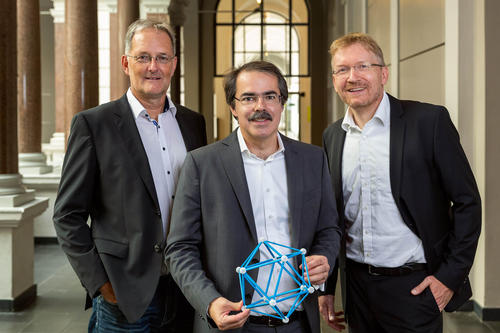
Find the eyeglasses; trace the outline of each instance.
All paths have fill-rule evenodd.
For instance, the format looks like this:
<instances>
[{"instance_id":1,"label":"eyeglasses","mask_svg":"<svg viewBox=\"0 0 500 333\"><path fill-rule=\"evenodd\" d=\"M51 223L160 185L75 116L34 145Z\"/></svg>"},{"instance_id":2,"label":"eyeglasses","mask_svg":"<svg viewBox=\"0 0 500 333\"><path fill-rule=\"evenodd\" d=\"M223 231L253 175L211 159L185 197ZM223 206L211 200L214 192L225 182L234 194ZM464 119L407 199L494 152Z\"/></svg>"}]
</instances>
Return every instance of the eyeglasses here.
<instances>
[{"instance_id":1,"label":"eyeglasses","mask_svg":"<svg viewBox=\"0 0 500 333\"><path fill-rule=\"evenodd\" d=\"M267 93L269 94L251 95L245 95L239 98L235 97L233 98L238 101L244 106L253 106L257 104L259 97L263 103L267 105L276 105L281 103L282 96L277 94L278 93Z\"/></svg>"},{"instance_id":2,"label":"eyeglasses","mask_svg":"<svg viewBox=\"0 0 500 333\"><path fill-rule=\"evenodd\" d=\"M338 68L332 72L333 75L339 77L343 77L349 75L351 71L353 68L355 72L360 73L365 73L369 71L372 67L385 67L384 65L380 64L364 63L360 63L362 64L357 64L351 67L347 66L343 66Z\"/></svg>"},{"instance_id":3,"label":"eyeglasses","mask_svg":"<svg viewBox=\"0 0 500 333\"><path fill-rule=\"evenodd\" d=\"M145 54L136 56L132 55L127 55L125 56L133 58L138 62L143 64L147 64L151 63L152 59L155 59L156 62L160 64L166 64L171 61L175 58L175 54L174 56L162 55L152 56L148 54Z\"/></svg>"}]
</instances>

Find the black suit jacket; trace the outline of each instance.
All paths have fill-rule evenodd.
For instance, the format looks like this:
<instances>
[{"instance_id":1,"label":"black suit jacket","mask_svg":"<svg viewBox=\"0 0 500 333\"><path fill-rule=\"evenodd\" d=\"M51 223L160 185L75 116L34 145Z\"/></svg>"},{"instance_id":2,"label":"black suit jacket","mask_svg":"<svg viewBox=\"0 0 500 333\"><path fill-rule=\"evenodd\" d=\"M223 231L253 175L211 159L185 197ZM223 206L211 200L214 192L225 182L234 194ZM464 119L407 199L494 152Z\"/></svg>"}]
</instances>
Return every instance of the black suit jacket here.
<instances>
[{"instance_id":1,"label":"black suit jacket","mask_svg":"<svg viewBox=\"0 0 500 333\"><path fill-rule=\"evenodd\" d=\"M475 179L459 140L459 136L449 116L448 112L444 107L412 101L399 100L389 95L390 103L390 175L392 194L405 223L422 240L429 273L433 275L456 293L445 310L453 311L465 302L472 294L468 277L473 262L481 227L481 202ZM341 128L342 118L326 129L323 135L323 145L327 153L337 205L341 219L343 229L345 226L344 206L342 187L342 156L346 132ZM337 275L333 274L328 282L328 292L333 294ZM343 242L343 255L338 259L342 272L345 256L345 242Z\"/></svg>"},{"instance_id":2,"label":"black suit jacket","mask_svg":"<svg viewBox=\"0 0 500 333\"><path fill-rule=\"evenodd\" d=\"M166 258L172 275L189 301L198 313L195 319L195 332L209 332L206 315L210 302L221 295L233 302L241 300L238 276L234 269L241 265L258 243L251 201L245 174L243 162L236 132L233 132L230 136L221 141L194 151L187 155L180 177L172 214L171 227L167 243ZM340 233L328 168L325 155L320 148L306 144L281 136L284 144L292 247L306 249L308 255L316 254L326 256L332 269L340 246ZM303 304L312 332L319 332L319 317L316 294L307 298ZM254 290L248 287L245 298L250 302ZM251 275L256 280L258 270L252 270Z\"/></svg>"},{"instance_id":3,"label":"black suit jacket","mask_svg":"<svg viewBox=\"0 0 500 333\"><path fill-rule=\"evenodd\" d=\"M120 308L131 323L140 318L151 301L160 276L164 240L160 210L155 188L148 161L131 109L125 95L118 100L78 113L73 119L57 198L54 210L54 222L59 241L71 264L89 296L94 297L106 280L111 282ZM177 104L176 118L188 151L206 144L205 122L202 116ZM86 223L90 215L90 226Z\"/></svg>"}]
</instances>

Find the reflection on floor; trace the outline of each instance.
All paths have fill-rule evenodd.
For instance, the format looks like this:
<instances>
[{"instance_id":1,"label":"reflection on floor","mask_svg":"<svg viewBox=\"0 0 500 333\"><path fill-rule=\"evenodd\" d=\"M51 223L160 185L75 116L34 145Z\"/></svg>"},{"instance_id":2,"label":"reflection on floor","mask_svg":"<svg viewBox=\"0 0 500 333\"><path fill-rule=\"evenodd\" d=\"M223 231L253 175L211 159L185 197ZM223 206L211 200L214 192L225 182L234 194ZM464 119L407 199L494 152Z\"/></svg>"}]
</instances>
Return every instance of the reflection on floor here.
<instances>
[{"instance_id":1,"label":"reflection on floor","mask_svg":"<svg viewBox=\"0 0 500 333\"><path fill-rule=\"evenodd\" d=\"M27 309L21 312L11 313L0 313L0 332L4 333L19 332L56 333L62 332L81 333L87 332L87 325L90 311L83 311L84 301L84 291L62 252L57 245L37 245L35 249L35 279L38 289L38 296L36 302ZM487 322L483 323L472 313L454 313L445 315L445 333L489 333L500 332L500 322ZM333 333L331 329L323 327L322 333Z\"/></svg>"}]
</instances>

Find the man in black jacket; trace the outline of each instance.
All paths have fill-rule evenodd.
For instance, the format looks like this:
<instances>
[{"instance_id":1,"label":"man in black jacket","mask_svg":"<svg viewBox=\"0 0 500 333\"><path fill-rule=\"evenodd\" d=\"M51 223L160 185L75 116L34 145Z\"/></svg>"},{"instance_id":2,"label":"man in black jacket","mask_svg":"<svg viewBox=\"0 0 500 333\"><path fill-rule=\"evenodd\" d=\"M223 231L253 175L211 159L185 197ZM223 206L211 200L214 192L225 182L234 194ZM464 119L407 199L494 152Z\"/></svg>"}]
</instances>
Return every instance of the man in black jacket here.
<instances>
[{"instance_id":1,"label":"man in black jacket","mask_svg":"<svg viewBox=\"0 0 500 333\"><path fill-rule=\"evenodd\" d=\"M440 106L396 99L383 91L389 75L381 49L371 37L363 34L350 34L333 41L331 49L334 88L348 107L345 117L325 130L323 137L344 234L342 251L339 261L347 321L352 332L442 332L442 310L454 311L472 295L468 275L473 262L481 226L481 205L478 190L470 167L460 143L458 134L446 109ZM342 330L342 319L333 309L333 297L337 274L333 274L327 282L327 293L319 299L321 313L333 329Z\"/></svg>"},{"instance_id":2,"label":"man in black jacket","mask_svg":"<svg viewBox=\"0 0 500 333\"><path fill-rule=\"evenodd\" d=\"M57 199L55 204L54 221L59 241L89 297L87 307L92 297L93 314L89 324L89 332L154 331L161 329L168 332L191 332L193 311L161 263L178 174L187 152L206 144L205 122L201 115L172 102L166 93L176 66L174 40L166 24L147 20L139 20L131 24L126 36L125 54L122 58L122 67L130 79L130 89L120 99L77 114L73 120ZM90 215L90 228L86 223Z\"/></svg>"}]
</instances>

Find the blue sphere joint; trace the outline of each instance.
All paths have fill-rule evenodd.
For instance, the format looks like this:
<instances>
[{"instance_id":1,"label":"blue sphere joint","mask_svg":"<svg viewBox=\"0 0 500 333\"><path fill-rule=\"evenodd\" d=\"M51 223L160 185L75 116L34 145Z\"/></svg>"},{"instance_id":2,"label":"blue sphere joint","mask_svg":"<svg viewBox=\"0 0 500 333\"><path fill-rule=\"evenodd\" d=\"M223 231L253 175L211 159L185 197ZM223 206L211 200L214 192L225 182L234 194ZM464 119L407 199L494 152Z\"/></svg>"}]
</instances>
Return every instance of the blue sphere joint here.
<instances>
[{"instance_id":1,"label":"blue sphere joint","mask_svg":"<svg viewBox=\"0 0 500 333\"><path fill-rule=\"evenodd\" d=\"M280 319L286 324L293 312L297 309L307 296L316 290L309 281L309 274L305 257L306 249L298 249L265 240L260 240L257 246L246 259L241 266L235 269L239 279L241 295L243 302L243 308L260 315L264 315ZM248 272L265 266L270 266L269 276L263 280L267 281L267 285L258 285ZM283 275L288 275L296 285L294 289L278 292L281 279ZM251 287L260 298L256 299L254 303L246 304L245 294L246 286ZM257 263L252 261L259 251L262 245L264 247L264 251L268 251L270 259ZM293 299L293 304L286 314L280 307L282 301ZM272 288L270 286L272 275L278 276L276 286ZM272 315L262 310L266 307L272 308ZM299 269L294 268L294 258L296 261L296 267L302 267Z\"/></svg>"}]
</instances>

